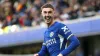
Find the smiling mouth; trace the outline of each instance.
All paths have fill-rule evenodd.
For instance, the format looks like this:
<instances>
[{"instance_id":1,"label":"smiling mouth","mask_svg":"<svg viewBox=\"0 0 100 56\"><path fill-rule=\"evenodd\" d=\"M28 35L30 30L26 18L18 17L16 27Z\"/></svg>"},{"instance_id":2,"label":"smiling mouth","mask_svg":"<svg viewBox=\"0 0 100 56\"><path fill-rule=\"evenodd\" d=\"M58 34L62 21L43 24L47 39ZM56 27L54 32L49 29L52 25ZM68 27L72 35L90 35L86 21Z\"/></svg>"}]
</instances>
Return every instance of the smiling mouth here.
<instances>
[{"instance_id":1,"label":"smiling mouth","mask_svg":"<svg viewBox=\"0 0 100 56\"><path fill-rule=\"evenodd\" d=\"M46 21L47 20L50 20L51 18L51 16L45 16Z\"/></svg>"},{"instance_id":2,"label":"smiling mouth","mask_svg":"<svg viewBox=\"0 0 100 56\"><path fill-rule=\"evenodd\" d=\"M51 16L45 16L44 19L46 23L50 23L50 22L52 18Z\"/></svg>"}]
</instances>

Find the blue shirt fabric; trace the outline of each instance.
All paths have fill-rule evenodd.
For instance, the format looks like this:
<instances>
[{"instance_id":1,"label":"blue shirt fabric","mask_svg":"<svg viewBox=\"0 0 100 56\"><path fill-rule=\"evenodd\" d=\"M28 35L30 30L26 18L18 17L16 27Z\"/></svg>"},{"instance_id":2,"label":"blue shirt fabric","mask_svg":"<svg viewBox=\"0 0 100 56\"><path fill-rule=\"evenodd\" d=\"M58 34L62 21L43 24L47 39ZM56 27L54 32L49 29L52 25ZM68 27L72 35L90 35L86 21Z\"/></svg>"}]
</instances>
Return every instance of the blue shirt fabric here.
<instances>
[{"instance_id":1,"label":"blue shirt fabric","mask_svg":"<svg viewBox=\"0 0 100 56\"><path fill-rule=\"evenodd\" d=\"M50 55L51 56L56 56L61 53L63 56L66 56L75 49L76 49L77 46L79 46L79 41L71 32L66 25L58 22L56 22L48 28L47 29L44 34L44 39L42 47L39 53L39 56L45 56L45 54L49 53ZM67 41L70 41L70 43L68 47L67 46Z\"/></svg>"}]
</instances>

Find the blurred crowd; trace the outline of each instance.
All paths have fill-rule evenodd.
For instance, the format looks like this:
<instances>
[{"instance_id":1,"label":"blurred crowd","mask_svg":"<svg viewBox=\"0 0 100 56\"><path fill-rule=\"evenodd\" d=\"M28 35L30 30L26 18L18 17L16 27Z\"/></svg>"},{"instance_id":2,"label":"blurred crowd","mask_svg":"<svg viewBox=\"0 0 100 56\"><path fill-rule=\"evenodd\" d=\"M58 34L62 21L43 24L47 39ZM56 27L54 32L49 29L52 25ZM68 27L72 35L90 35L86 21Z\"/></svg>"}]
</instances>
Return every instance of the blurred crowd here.
<instances>
[{"instance_id":1,"label":"blurred crowd","mask_svg":"<svg viewBox=\"0 0 100 56\"><path fill-rule=\"evenodd\" d=\"M0 34L4 33L8 33L8 31L18 31L19 28L28 27L30 27L41 26L43 21L41 14L41 13L40 9L43 4L48 3L52 4L55 8L55 13L56 11L55 18L56 19L62 21L68 20L72 20L85 17L89 17L93 16L98 15L100 14L100 0L0 0Z\"/></svg>"}]
</instances>

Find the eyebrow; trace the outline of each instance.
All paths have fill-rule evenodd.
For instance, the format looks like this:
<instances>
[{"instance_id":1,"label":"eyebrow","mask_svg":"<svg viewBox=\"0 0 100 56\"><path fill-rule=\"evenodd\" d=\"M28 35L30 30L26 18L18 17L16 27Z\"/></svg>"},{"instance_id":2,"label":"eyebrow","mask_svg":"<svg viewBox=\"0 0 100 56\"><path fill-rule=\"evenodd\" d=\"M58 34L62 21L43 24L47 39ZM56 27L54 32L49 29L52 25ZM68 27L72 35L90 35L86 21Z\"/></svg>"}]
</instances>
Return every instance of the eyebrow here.
<instances>
[{"instance_id":1,"label":"eyebrow","mask_svg":"<svg viewBox=\"0 0 100 56\"><path fill-rule=\"evenodd\" d=\"M44 13L52 13L52 11L44 11Z\"/></svg>"}]
</instances>

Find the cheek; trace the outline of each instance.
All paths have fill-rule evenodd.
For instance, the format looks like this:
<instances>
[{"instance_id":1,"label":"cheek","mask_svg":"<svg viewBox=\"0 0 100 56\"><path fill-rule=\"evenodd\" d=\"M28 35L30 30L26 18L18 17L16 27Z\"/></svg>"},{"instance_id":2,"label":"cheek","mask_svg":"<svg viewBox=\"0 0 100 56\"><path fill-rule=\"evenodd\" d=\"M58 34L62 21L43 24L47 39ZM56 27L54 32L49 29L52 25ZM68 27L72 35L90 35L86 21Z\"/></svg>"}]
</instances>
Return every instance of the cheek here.
<instances>
[{"instance_id":1,"label":"cheek","mask_svg":"<svg viewBox=\"0 0 100 56\"><path fill-rule=\"evenodd\" d=\"M52 16L54 16L54 13L49 14Z\"/></svg>"},{"instance_id":2,"label":"cheek","mask_svg":"<svg viewBox=\"0 0 100 56\"><path fill-rule=\"evenodd\" d=\"M44 14L40 14L44 17L46 15Z\"/></svg>"},{"instance_id":3,"label":"cheek","mask_svg":"<svg viewBox=\"0 0 100 56\"><path fill-rule=\"evenodd\" d=\"M49 15L53 17L55 15L53 14Z\"/></svg>"},{"instance_id":4,"label":"cheek","mask_svg":"<svg viewBox=\"0 0 100 56\"><path fill-rule=\"evenodd\" d=\"M41 12L41 15L44 16L44 14L45 13Z\"/></svg>"},{"instance_id":5,"label":"cheek","mask_svg":"<svg viewBox=\"0 0 100 56\"><path fill-rule=\"evenodd\" d=\"M45 12L44 14L43 12L42 16L46 16Z\"/></svg>"}]
</instances>

